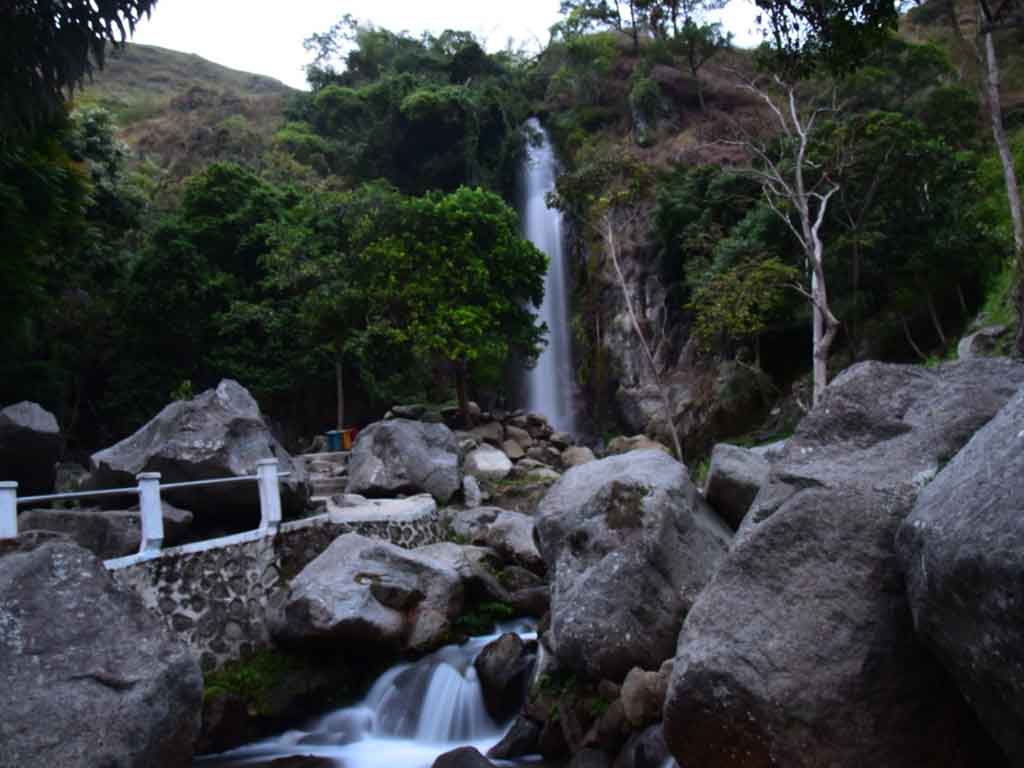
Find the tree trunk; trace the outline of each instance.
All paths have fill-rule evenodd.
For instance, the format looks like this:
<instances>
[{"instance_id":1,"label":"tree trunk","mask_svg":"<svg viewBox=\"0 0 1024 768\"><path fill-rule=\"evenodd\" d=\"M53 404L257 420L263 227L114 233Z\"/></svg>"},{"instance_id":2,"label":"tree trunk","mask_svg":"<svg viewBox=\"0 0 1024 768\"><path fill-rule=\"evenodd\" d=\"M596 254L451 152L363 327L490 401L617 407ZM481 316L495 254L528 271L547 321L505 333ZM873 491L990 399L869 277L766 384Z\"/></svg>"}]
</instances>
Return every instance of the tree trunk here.
<instances>
[{"instance_id":1,"label":"tree trunk","mask_svg":"<svg viewBox=\"0 0 1024 768\"><path fill-rule=\"evenodd\" d=\"M658 370L657 365L643 332L633 306L626 282L617 257L617 242L614 232L611 215L606 215L604 237L608 253L611 258L632 325L651 368L653 377L661 399L667 424L672 438L676 457L680 462L685 461L674 420L670 401Z\"/></svg>"},{"instance_id":2,"label":"tree trunk","mask_svg":"<svg viewBox=\"0 0 1024 768\"><path fill-rule=\"evenodd\" d=\"M345 423L344 402L344 391L342 356L336 348L334 364L335 366L336 391L336 406L337 430L342 431Z\"/></svg>"},{"instance_id":3,"label":"tree trunk","mask_svg":"<svg viewBox=\"0 0 1024 768\"><path fill-rule=\"evenodd\" d=\"M961 285L959 282L956 287L958 299L965 323L970 321L970 314L964 293Z\"/></svg>"},{"instance_id":4,"label":"tree trunk","mask_svg":"<svg viewBox=\"0 0 1024 768\"><path fill-rule=\"evenodd\" d=\"M901 315L901 322L904 332L905 337L908 343L921 360L923 362L927 362L927 357L916 343L912 336L906 317Z\"/></svg>"},{"instance_id":5,"label":"tree trunk","mask_svg":"<svg viewBox=\"0 0 1024 768\"><path fill-rule=\"evenodd\" d=\"M456 363L456 385L458 402L460 414L464 425L467 429L471 429L474 425L473 417L469 406L468 389L468 367L465 360L461 360Z\"/></svg>"},{"instance_id":6,"label":"tree trunk","mask_svg":"<svg viewBox=\"0 0 1024 768\"><path fill-rule=\"evenodd\" d=\"M931 320L941 344L945 348L948 344L948 340L944 332L931 292L926 292L927 298L927 304Z\"/></svg>"},{"instance_id":7,"label":"tree trunk","mask_svg":"<svg viewBox=\"0 0 1024 768\"><path fill-rule=\"evenodd\" d=\"M987 93L994 138L1002 165L1013 227L1014 246L1018 285L1017 305L1018 329L1016 343L1018 354L1024 355L1024 214L1013 156L1003 123L1000 88L1000 71L991 30L983 33L985 52Z\"/></svg>"}]
</instances>

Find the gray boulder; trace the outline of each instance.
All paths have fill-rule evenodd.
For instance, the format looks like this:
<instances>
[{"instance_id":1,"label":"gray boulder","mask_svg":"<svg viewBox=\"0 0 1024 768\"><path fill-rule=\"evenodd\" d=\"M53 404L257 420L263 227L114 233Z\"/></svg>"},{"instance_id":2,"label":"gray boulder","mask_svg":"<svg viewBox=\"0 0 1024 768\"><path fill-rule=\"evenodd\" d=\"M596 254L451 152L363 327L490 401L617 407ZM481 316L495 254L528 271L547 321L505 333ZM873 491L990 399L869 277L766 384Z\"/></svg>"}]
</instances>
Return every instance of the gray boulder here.
<instances>
[{"instance_id":1,"label":"gray boulder","mask_svg":"<svg viewBox=\"0 0 1024 768\"><path fill-rule=\"evenodd\" d=\"M54 491L57 463L61 457L63 442L58 423L54 415L33 402L23 401L0 410L0 480L19 482L18 495L23 496L48 494Z\"/></svg>"},{"instance_id":2,"label":"gray boulder","mask_svg":"<svg viewBox=\"0 0 1024 768\"><path fill-rule=\"evenodd\" d=\"M512 463L508 455L500 449L488 444L484 444L468 453L465 459L464 471L481 481L496 482L503 480L512 470Z\"/></svg>"},{"instance_id":3,"label":"gray boulder","mask_svg":"<svg viewBox=\"0 0 1024 768\"><path fill-rule=\"evenodd\" d=\"M924 482L1000 409L1024 379L1024 367L1007 361L982 360L930 369L872 363L855 365L835 379L816 408L802 421L758 496L720 569L689 612L682 630L664 712L666 740L679 763L714 768L732 765L853 768L868 765L911 767L999 765L999 760L950 681L914 635L893 542L897 527L910 510Z\"/></svg>"},{"instance_id":4,"label":"gray boulder","mask_svg":"<svg viewBox=\"0 0 1024 768\"><path fill-rule=\"evenodd\" d=\"M98 508L76 509L31 509L20 514L18 519L19 531L44 530L63 533L101 559L111 559L139 552L141 540L141 519L138 507L128 510L103 510ZM174 546L183 542L193 520L192 513L163 502L164 546Z\"/></svg>"},{"instance_id":5,"label":"gray boulder","mask_svg":"<svg viewBox=\"0 0 1024 768\"><path fill-rule=\"evenodd\" d=\"M191 400L173 402L134 434L117 444L91 455L94 488L130 487L136 484L136 475L143 472L161 472L161 483L170 483L255 474L257 462L262 459L277 458L279 472L291 474L280 481L282 505L286 514L299 515L304 509L309 493L304 466L292 458L272 435L263 418L257 403L248 391L235 381L225 379L215 388L201 393ZM199 516L231 519L244 512L258 521L259 500L257 483L253 481L167 491L169 501L191 510Z\"/></svg>"},{"instance_id":6,"label":"gray boulder","mask_svg":"<svg viewBox=\"0 0 1024 768\"><path fill-rule=\"evenodd\" d=\"M516 633L505 633L484 647L473 663L482 689L485 707L495 722L507 722L522 706L536 661L536 642L531 650Z\"/></svg>"},{"instance_id":7,"label":"gray boulder","mask_svg":"<svg viewBox=\"0 0 1024 768\"><path fill-rule=\"evenodd\" d=\"M1015 765L1024 765L1024 390L1020 391L923 490L912 512L898 529L897 550L906 575L907 590L917 632L951 673L970 705Z\"/></svg>"},{"instance_id":8,"label":"gray boulder","mask_svg":"<svg viewBox=\"0 0 1024 768\"><path fill-rule=\"evenodd\" d=\"M54 534L30 533L0 548L0 677L4 682L0 689L0 763L6 766L109 766L113 768L175 768L190 764L194 742L198 734L203 685L200 667L186 646L173 639L156 616L148 611L136 594L117 586L98 558L65 538Z\"/></svg>"},{"instance_id":9,"label":"gray boulder","mask_svg":"<svg viewBox=\"0 0 1024 768\"><path fill-rule=\"evenodd\" d=\"M317 646L375 648L385 651L424 651L439 647L448 637L452 620L461 613L464 591L459 573L450 565L417 552L411 552L389 543L350 533L339 537L293 579L283 602L271 616L271 631L280 641Z\"/></svg>"},{"instance_id":10,"label":"gray boulder","mask_svg":"<svg viewBox=\"0 0 1024 768\"><path fill-rule=\"evenodd\" d=\"M452 431L443 424L432 424L400 419L376 422L360 432L349 459L348 492L371 496L392 496L396 494L429 493L440 503L447 503L461 486L461 477L458 445Z\"/></svg>"},{"instance_id":11,"label":"gray boulder","mask_svg":"<svg viewBox=\"0 0 1024 768\"><path fill-rule=\"evenodd\" d=\"M505 760L520 757L538 752L538 743L541 730L539 725L519 714L515 719L504 737L487 752L487 757Z\"/></svg>"},{"instance_id":12,"label":"gray boulder","mask_svg":"<svg viewBox=\"0 0 1024 768\"><path fill-rule=\"evenodd\" d=\"M734 528L738 528L760 488L767 481L770 465L768 460L754 452L734 445L720 443L715 446L712 453L704 495L707 500L720 516Z\"/></svg>"},{"instance_id":13,"label":"gray boulder","mask_svg":"<svg viewBox=\"0 0 1024 768\"><path fill-rule=\"evenodd\" d=\"M449 529L456 535L471 543L492 548L504 560L518 563L536 573L544 574L545 564L535 542L535 523L532 518L524 514L495 507L478 507L473 509L456 512L449 520Z\"/></svg>"},{"instance_id":14,"label":"gray boulder","mask_svg":"<svg viewBox=\"0 0 1024 768\"><path fill-rule=\"evenodd\" d=\"M730 533L691 484L684 466L661 451L649 450L603 459L572 468L555 484L541 502L537 520L540 550L552 575L551 628L557 657L561 665L590 679L621 681L632 667L655 668L672 655L683 618L728 548Z\"/></svg>"}]
</instances>

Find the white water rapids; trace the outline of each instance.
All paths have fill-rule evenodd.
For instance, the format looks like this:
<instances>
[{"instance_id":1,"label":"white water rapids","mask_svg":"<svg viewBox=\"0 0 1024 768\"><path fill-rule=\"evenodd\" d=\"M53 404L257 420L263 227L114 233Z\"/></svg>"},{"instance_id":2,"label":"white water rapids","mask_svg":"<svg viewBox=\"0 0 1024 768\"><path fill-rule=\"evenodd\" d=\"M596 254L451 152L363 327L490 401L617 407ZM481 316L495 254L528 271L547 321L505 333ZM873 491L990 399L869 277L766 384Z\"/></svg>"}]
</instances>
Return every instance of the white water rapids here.
<instances>
[{"instance_id":1,"label":"white water rapids","mask_svg":"<svg viewBox=\"0 0 1024 768\"><path fill-rule=\"evenodd\" d=\"M569 319L569 285L561 213L547 206L546 195L554 190L557 168L557 161L549 138L537 120L532 118L528 123L528 132L539 136L539 142L529 142L521 180L522 199L521 208L523 235L549 257L544 296L539 315L548 327L548 343L538 359L537 365L526 373L527 410L541 412L556 429L571 433L575 432L574 395L574 378L571 354L571 329Z\"/></svg>"},{"instance_id":2,"label":"white water rapids","mask_svg":"<svg viewBox=\"0 0 1024 768\"><path fill-rule=\"evenodd\" d=\"M413 663L400 664L386 671L374 684L364 699L355 706L339 709L313 721L305 729L297 729L218 755L199 757L194 764L206 768L231 768L249 765L265 765L279 758L309 756L331 759L338 768L429 768L439 755L461 746L472 746L484 752L499 741L507 730L508 724L497 724L487 715L473 662L485 645L498 638L502 632L517 631L524 640L536 638L536 634L523 625L500 627L497 634L474 638L461 645L447 646Z\"/></svg>"}]
</instances>

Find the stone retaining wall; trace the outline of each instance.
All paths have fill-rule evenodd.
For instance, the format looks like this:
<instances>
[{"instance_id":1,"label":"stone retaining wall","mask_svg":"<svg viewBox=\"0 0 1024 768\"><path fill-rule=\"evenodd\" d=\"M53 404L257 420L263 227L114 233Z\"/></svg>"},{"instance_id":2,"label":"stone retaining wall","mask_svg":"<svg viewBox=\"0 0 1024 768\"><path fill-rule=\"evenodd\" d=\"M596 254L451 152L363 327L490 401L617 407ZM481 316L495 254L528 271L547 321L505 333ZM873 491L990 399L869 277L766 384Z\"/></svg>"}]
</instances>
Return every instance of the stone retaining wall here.
<instances>
[{"instance_id":1,"label":"stone retaining wall","mask_svg":"<svg viewBox=\"0 0 1024 768\"><path fill-rule=\"evenodd\" d=\"M370 503L364 507L333 509L327 514L283 524L275 535L256 531L164 550L157 556L146 559L135 556L106 562L115 580L139 592L147 606L159 613L169 627L192 647L206 671L270 643L267 623L268 609L284 597L288 581L316 557L338 536L352 532L389 541L409 549L444 540L444 530L433 501L417 497L408 500Z\"/></svg>"}]
</instances>

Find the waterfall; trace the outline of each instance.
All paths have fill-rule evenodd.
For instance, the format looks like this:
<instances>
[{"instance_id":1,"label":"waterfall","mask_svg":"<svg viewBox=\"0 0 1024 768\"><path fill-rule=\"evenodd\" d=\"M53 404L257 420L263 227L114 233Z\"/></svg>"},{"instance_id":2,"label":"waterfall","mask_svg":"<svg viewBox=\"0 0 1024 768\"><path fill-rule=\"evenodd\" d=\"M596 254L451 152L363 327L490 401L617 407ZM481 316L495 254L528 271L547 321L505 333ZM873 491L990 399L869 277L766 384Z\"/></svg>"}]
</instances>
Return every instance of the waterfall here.
<instances>
[{"instance_id":1,"label":"waterfall","mask_svg":"<svg viewBox=\"0 0 1024 768\"><path fill-rule=\"evenodd\" d=\"M530 141L521 179L523 235L549 257L543 303L540 309L540 317L548 326L548 342L535 367L527 372L526 381L527 409L542 413L556 429L572 433L575 429L574 400L574 380L571 353L569 315L569 289L564 248L561 212L546 206L546 195L554 189L557 166L555 155L548 136L536 119L532 118L527 123L529 133L539 135L539 142Z\"/></svg>"},{"instance_id":2,"label":"waterfall","mask_svg":"<svg viewBox=\"0 0 1024 768\"><path fill-rule=\"evenodd\" d=\"M278 758L305 756L328 758L344 768L429 768L438 756L459 746L473 746L484 752L500 740L508 724L497 724L487 714L473 663L483 647L500 636L500 632L489 636L474 638L461 645L447 646L415 662L399 664L381 675L361 702L353 706L336 710L311 722L306 728L294 730L223 754L199 757L194 765L206 768L239 768L246 765L265 765ZM525 626L508 626L500 631L517 631L525 639L535 639L537 634Z\"/></svg>"}]
</instances>

